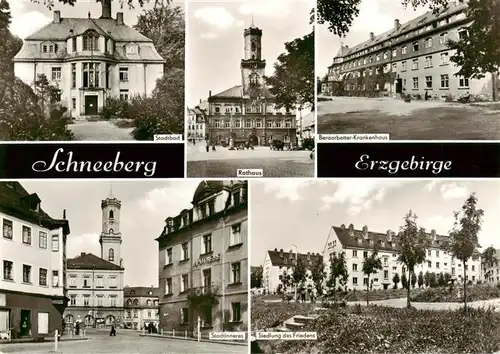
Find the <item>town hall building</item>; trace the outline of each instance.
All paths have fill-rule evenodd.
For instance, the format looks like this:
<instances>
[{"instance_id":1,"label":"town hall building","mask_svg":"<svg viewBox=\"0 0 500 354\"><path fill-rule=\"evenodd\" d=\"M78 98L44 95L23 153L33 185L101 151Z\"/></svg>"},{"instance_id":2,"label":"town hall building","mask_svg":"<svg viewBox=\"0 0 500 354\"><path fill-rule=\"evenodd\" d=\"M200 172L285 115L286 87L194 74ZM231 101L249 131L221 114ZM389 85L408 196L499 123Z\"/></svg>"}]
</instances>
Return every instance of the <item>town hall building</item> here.
<instances>
[{"instance_id":1,"label":"town hall building","mask_svg":"<svg viewBox=\"0 0 500 354\"><path fill-rule=\"evenodd\" d=\"M109 98L119 98L125 101L134 96L149 96L155 88L157 79L162 78L165 61L156 50L152 41L124 23L123 12L118 12L115 20L111 15L111 0L102 0L102 14L100 18L92 18L90 12L87 18L63 18L60 11L54 11L53 21L49 24L26 38L20 51L13 59L15 75L32 87L39 75L45 74L51 84L59 89L60 103L67 108L74 118L99 115Z\"/></svg>"},{"instance_id":2,"label":"town hall building","mask_svg":"<svg viewBox=\"0 0 500 354\"><path fill-rule=\"evenodd\" d=\"M208 130L209 140L211 144L219 145L249 142L255 145L269 145L275 140L280 140L287 144L296 144L296 111L283 108L277 108L274 97L270 92L265 82L265 74L266 62L262 57L262 30L258 28L252 23L250 27L244 30L244 57L240 63L242 80L241 85L237 85L214 95L209 92L208 103Z\"/></svg>"}]
</instances>

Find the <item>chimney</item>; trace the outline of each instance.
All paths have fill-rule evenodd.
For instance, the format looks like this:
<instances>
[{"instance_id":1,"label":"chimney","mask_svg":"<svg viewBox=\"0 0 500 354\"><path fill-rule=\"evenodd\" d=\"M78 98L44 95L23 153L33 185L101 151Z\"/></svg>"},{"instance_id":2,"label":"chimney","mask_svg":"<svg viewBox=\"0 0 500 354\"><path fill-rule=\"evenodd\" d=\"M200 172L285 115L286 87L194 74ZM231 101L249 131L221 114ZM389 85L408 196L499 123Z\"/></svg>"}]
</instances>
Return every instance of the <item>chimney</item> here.
<instances>
[{"instance_id":1,"label":"chimney","mask_svg":"<svg viewBox=\"0 0 500 354\"><path fill-rule=\"evenodd\" d=\"M276 247L274 250L274 252L277 252L278 251Z\"/></svg>"},{"instance_id":2,"label":"chimney","mask_svg":"<svg viewBox=\"0 0 500 354\"><path fill-rule=\"evenodd\" d=\"M354 228L353 224L350 224L349 227L349 232L350 236L354 236Z\"/></svg>"},{"instance_id":3,"label":"chimney","mask_svg":"<svg viewBox=\"0 0 500 354\"><path fill-rule=\"evenodd\" d=\"M118 25L124 25L123 12L119 12L117 13L117 17L116 21Z\"/></svg>"},{"instance_id":4,"label":"chimney","mask_svg":"<svg viewBox=\"0 0 500 354\"><path fill-rule=\"evenodd\" d=\"M64 209L63 212L63 219L66 220L66 209Z\"/></svg>"},{"instance_id":5,"label":"chimney","mask_svg":"<svg viewBox=\"0 0 500 354\"><path fill-rule=\"evenodd\" d=\"M375 37L373 32L370 32L370 40L374 40Z\"/></svg>"},{"instance_id":6,"label":"chimney","mask_svg":"<svg viewBox=\"0 0 500 354\"><path fill-rule=\"evenodd\" d=\"M363 235L366 239L368 236L368 227L365 225L362 230L363 231Z\"/></svg>"},{"instance_id":7,"label":"chimney","mask_svg":"<svg viewBox=\"0 0 500 354\"><path fill-rule=\"evenodd\" d=\"M436 236L436 231L437 230L433 229L432 228L431 233L432 240L435 240Z\"/></svg>"},{"instance_id":8,"label":"chimney","mask_svg":"<svg viewBox=\"0 0 500 354\"><path fill-rule=\"evenodd\" d=\"M111 6L112 0L101 0L102 12L101 19L111 19Z\"/></svg>"},{"instance_id":9,"label":"chimney","mask_svg":"<svg viewBox=\"0 0 500 354\"><path fill-rule=\"evenodd\" d=\"M209 99L212 95L212 93L210 89L209 92Z\"/></svg>"},{"instance_id":10,"label":"chimney","mask_svg":"<svg viewBox=\"0 0 500 354\"><path fill-rule=\"evenodd\" d=\"M202 99L200 99L199 102L200 105L202 103Z\"/></svg>"},{"instance_id":11,"label":"chimney","mask_svg":"<svg viewBox=\"0 0 500 354\"><path fill-rule=\"evenodd\" d=\"M280 257L283 258L283 249L280 249Z\"/></svg>"},{"instance_id":12,"label":"chimney","mask_svg":"<svg viewBox=\"0 0 500 354\"><path fill-rule=\"evenodd\" d=\"M346 230L345 229L345 224L342 224L341 227L342 231Z\"/></svg>"},{"instance_id":13,"label":"chimney","mask_svg":"<svg viewBox=\"0 0 500 354\"><path fill-rule=\"evenodd\" d=\"M81 256L85 256L87 254L85 252L81 252Z\"/></svg>"},{"instance_id":14,"label":"chimney","mask_svg":"<svg viewBox=\"0 0 500 354\"><path fill-rule=\"evenodd\" d=\"M389 228L389 230L387 230L386 235L387 240L388 242L392 242L392 232Z\"/></svg>"},{"instance_id":15,"label":"chimney","mask_svg":"<svg viewBox=\"0 0 500 354\"><path fill-rule=\"evenodd\" d=\"M60 11L54 11L53 18L53 23L60 23L61 21L61 15Z\"/></svg>"},{"instance_id":16,"label":"chimney","mask_svg":"<svg viewBox=\"0 0 500 354\"><path fill-rule=\"evenodd\" d=\"M396 31L400 29L400 23L399 19L395 19L394 22L394 28Z\"/></svg>"}]
</instances>

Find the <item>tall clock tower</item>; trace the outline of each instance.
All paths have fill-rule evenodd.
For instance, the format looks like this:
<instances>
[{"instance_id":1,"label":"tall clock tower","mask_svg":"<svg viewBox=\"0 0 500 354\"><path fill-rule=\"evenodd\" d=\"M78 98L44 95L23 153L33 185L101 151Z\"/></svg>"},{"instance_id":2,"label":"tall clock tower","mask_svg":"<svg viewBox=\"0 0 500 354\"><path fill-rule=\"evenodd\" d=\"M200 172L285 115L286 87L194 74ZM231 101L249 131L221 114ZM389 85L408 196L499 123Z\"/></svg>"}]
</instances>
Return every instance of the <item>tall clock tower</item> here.
<instances>
[{"instance_id":1,"label":"tall clock tower","mask_svg":"<svg viewBox=\"0 0 500 354\"><path fill-rule=\"evenodd\" d=\"M110 193L110 196L101 202L102 216L102 230L99 241L101 246L101 258L106 260L119 266L121 266L121 252L120 252L122 240L122 236L120 230L120 216L121 202Z\"/></svg>"},{"instance_id":2,"label":"tall clock tower","mask_svg":"<svg viewBox=\"0 0 500 354\"><path fill-rule=\"evenodd\" d=\"M244 30L244 59L241 60L241 68L243 91L243 95L246 97L254 98L260 94L265 86L264 79L266 63L261 56L262 49L261 44L262 34L262 30L256 27L252 20L252 25L248 28Z\"/></svg>"}]
</instances>

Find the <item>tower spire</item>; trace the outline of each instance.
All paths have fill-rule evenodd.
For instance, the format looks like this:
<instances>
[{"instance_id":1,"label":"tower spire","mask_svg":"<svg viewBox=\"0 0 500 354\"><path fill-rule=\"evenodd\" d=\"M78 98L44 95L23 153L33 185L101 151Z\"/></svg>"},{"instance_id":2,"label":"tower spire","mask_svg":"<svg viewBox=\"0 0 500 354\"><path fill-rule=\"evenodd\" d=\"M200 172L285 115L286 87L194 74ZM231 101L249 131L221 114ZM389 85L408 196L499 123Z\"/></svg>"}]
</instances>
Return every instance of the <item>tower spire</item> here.
<instances>
[{"instance_id":1,"label":"tower spire","mask_svg":"<svg viewBox=\"0 0 500 354\"><path fill-rule=\"evenodd\" d=\"M254 14L252 11L252 23L251 24L253 28L254 25Z\"/></svg>"}]
</instances>

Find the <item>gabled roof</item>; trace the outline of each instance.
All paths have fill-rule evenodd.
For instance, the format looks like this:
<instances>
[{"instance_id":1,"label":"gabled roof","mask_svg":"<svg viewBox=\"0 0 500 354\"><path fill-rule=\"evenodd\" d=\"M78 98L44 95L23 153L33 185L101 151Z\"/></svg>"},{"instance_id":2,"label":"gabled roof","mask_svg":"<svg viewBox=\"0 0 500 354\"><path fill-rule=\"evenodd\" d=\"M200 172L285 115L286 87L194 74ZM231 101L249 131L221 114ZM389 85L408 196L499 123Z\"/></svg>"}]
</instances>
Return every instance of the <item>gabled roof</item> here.
<instances>
[{"instance_id":1,"label":"gabled roof","mask_svg":"<svg viewBox=\"0 0 500 354\"><path fill-rule=\"evenodd\" d=\"M268 251L268 255L271 262L273 266L281 266L290 267L295 265L295 259L301 260L305 264L306 268L314 264L315 261L319 261L323 262L323 257L318 253L311 253L305 254L292 252L294 251L287 252L280 250L275 249L274 251L270 250Z\"/></svg>"},{"instance_id":2,"label":"gabled roof","mask_svg":"<svg viewBox=\"0 0 500 354\"><path fill-rule=\"evenodd\" d=\"M221 98L243 98L243 86L241 85L236 85L226 90L216 94L209 97L209 101L213 101L214 99ZM264 87L263 91L265 98L274 98L274 96L272 95L267 87Z\"/></svg>"},{"instance_id":3,"label":"gabled roof","mask_svg":"<svg viewBox=\"0 0 500 354\"><path fill-rule=\"evenodd\" d=\"M30 209L30 200L41 201L37 194L31 194L18 182L0 182L0 211L6 214L30 223L40 225L50 230L62 227L64 234L68 235L70 232L68 220L62 219L54 219L47 214L41 207L37 210Z\"/></svg>"},{"instance_id":4,"label":"gabled roof","mask_svg":"<svg viewBox=\"0 0 500 354\"><path fill-rule=\"evenodd\" d=\"M79 35L90 29L95 30L102 35L108 36L116 41L125 42L129 41L142 42L152 42L152 40L144 36L134 29L124 24L120 26L115 19L99 18L100 19L77 18L61 18L61 22L57 23L52 22L26 38L26 40L47 40L62 41L72 36L69 30L73 30L73 35Z\"/></svg>"},{"instance_id":5,"label":"gabled roof","mask_svg":"<svg viewBox=\"0 0 500 354\"><path fill-rule=\"evenodd\" d=\"M80 256L67 260L67 269L93 270L123 270L125 269L115 264L105 260L91 253L81 253Z\"/></svg>"},{"instance_id":6,"label":"gabled roof","mask_svg":"<svg viewBox=\"0 0 500 354\"><path fill-rule=\"evenodd\" d=\"M126 286L123 290L124 290L124 297L159 297L159 295L160 291L158 287L130 287ZM150 296L149 292L153 292Z\"/></svg>"}]
</instances>

